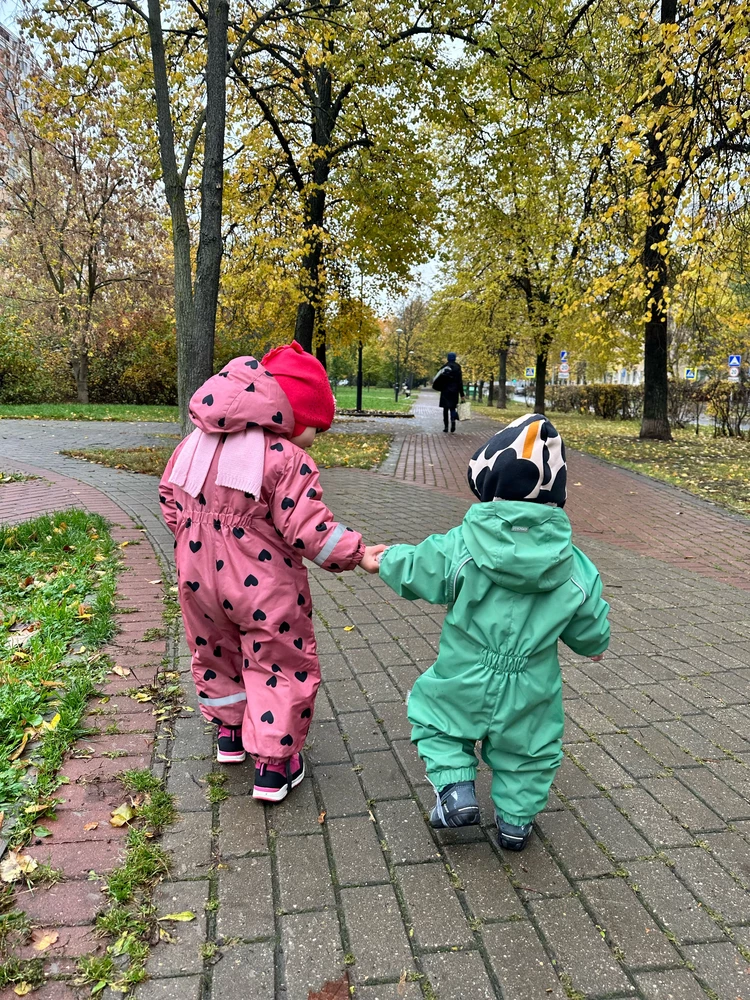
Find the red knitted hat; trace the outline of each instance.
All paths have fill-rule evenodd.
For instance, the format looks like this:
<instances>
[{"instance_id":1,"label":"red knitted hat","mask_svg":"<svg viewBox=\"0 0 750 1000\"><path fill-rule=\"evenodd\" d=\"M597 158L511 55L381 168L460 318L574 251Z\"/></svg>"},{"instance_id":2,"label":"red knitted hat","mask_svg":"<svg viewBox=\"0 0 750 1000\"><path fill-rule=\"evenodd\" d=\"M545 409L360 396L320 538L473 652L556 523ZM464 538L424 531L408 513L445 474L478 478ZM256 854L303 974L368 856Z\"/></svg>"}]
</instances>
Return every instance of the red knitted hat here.
<instances>
[{"instance_id":1,"label":"red knitted hat","mask_svg":"<svg viewBox=\"0 0 750 1000\"><path fill-rule=\"evenodd\" d=\"M263 366L275 376L290 402L296 422L292 436L295 437L311 426L321 430L328 430L333 422L335 410L335 400L323 365L312 355L304 351L298 342L274 348L262 360Z\"/></svg>"}]
</instances>

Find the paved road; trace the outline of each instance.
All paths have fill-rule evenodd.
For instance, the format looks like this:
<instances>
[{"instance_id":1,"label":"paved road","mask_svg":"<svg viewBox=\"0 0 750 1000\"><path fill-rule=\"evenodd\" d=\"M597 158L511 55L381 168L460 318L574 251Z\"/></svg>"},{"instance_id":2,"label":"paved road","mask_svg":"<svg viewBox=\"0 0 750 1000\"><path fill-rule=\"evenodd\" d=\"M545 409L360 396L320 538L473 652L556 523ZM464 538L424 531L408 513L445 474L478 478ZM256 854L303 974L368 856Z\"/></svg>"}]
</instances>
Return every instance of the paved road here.
<instances>
[{"instance_id":1,"label":"paved road","mask_svg":"<svg viewBox=\"0 0 750 1000\"><path fill-rule=\"evenodd\" d=\"M174 879L157 891L161 912L208 908L206 919L178 930L179 944L155 946L150 966L154 979L138 993L144 1000L329 999L346 972L359 1000L491 998L534 1000L550 997L748 1000L750 987L750 596L741 577L749 523L665 486L573 456L570 509L579 542L600 566L612 607L613 643L604 664L591 664L565 651L566 757L530 848L522 855L503 854L494 843L487 771L482 767L478 786L486 827L436 834L424 821L433 797L409 740L403 699L414 680L434 659L443 609L398 600L376 577L312 573L324 681L310 738L311 777L281 806L263 809L246 797L250 771L229 768L225 802L209 805L205 775L214 768L210 736L194 717L181 720L166 769L168 786L177 796L182 819L166 837L175 857ZM328 500L339 516L374 540L416 540L457 523L471 502L462 482L468 452L488 431L477 423L461 425L455 437L432 434L428 411L399 439L384 474L332 469L323 475ZM68 424L47 441L36 424L21 443L7 420L0 423L0 468L33 453L36 466L62 469L98 486L139 516L165 555L152 480L55 457L53 449L79 429ZM675 557L687 524L702 548L699 561ZM430 466L409 453L439 459Z\"/></svg>"}]
</instances>

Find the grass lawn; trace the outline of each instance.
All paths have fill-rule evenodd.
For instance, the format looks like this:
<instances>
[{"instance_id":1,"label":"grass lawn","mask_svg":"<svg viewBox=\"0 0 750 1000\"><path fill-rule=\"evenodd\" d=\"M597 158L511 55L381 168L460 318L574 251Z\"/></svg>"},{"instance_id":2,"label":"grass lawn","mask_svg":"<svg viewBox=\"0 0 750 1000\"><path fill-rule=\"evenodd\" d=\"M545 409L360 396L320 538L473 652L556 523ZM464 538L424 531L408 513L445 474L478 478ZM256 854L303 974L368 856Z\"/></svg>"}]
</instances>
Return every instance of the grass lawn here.
<instances>
[{"instance_id":1,"label":"grass lawn","mask_svg":"<svg viewBox=\"0 0 750 1000\"><path fill-rule=\"evenodd\" d=\"M400 393L398 403L394 399L394 390L385 388L363 388L363 410L384 410L400 412L408 412L415 401L416 393L415 391L409 399ZM338 409L356 409L356 386L341 386L334 389Z\"/></svg>"},{"instance_id":2,"label":"grass lawn","mask_svg":"<svg viewBox=\"0 0 750 1000\"><path fill-rule=\"evenodd\" d=\"M0 810L6 812L23 798L25 804L12 836L14 841L47 836L43 823L45 813L53 809L58 770L66 750L81 733L81 720L89 697L108 666L98 649L112 635L117 549L101 516L71 509L15 526L0 526L0 734ZM33 777L25 780L26 770L33 765Z\"/></svg>"},{"instance_id":3,"label":"grass lawn","mask_svg":"<svg viewBox=\"0 0 750 1000\"><path fill-rule=\"evenodd\" d=\"M174 406L148 405L61 403L63 404L0 404L0 419L24 419L110 421L135 421L178 422L178 408Z\"/></svg>"},{"instance_id":4,"label":"grass lawn","mask_svg":"<svg viewBox=\"0 0 750 1000\"><path fill-rule=\"evenodd\" d=\"M379 466L387 455L391 437L385 434L342 434L319 435L309 452L319 467L347 467L370 469ZM163 447L142 447L131 449L103 449L69 450L61 454L116 468L157 476L161 475L173 449L172 445Z\"/></svg>"},{"instance_id":5,"label":"grass lawn","mask_svg":"<svg viewBox=\"0 0 750 1000\"><path fill-rule=\"evenodd\" d=\"M663 442L638 439L640 421L607 421L587 415L549 411L549 417L560 431L568 447L582 451L618 465L640 472L664 482L681 487L696 495L719 504L741 514L750 515L750 440L714 437L711 428L701 427L701 436L696 436L694 427L683 430L673 429L674 442ZM477 412L501 420L513 419L530 409L515 401L506 411L477 406Z\"/></svg>"}]
</instances>

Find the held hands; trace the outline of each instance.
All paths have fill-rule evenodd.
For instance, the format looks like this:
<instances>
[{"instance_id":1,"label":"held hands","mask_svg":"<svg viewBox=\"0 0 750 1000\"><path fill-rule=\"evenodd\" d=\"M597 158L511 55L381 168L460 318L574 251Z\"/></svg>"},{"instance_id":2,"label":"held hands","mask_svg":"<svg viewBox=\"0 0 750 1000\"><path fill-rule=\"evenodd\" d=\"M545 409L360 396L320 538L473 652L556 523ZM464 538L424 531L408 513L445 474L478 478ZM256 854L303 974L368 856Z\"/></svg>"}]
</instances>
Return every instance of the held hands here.
<instances>
[{"instance_id":1,"label":"held hands","mask_svg":"<svg viewBox=\"0 0 750 1000\"><path fill-rule=\"evenodd\" d=\"M380 545L368 546L365 549L365 553L360 564L361 568L371 574L376 574L379 570L379 557L388 546L381 544Z\"/></svg>"}]
</instances>

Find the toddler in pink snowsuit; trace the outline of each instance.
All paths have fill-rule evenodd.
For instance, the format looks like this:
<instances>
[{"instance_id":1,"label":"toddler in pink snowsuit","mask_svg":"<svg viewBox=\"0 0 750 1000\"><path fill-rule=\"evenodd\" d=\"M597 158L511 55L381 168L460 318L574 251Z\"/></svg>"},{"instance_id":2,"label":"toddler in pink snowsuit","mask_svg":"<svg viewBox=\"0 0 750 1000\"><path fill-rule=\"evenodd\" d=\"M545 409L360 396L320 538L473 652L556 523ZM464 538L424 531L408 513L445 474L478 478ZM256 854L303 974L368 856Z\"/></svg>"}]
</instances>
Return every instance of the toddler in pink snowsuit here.
<instances>
[{"instance_id":1,"label":"toddler in pink snowsuit","mask_svg":"<svg viewBox=\"0 0 750 1000\"><path fill-rule=\"evenodd\" d=\"M310 724L320 678L305 558L334 573L359 566L377 573L375 555L382 547L365 548L361 535L337 522L323 502L317 467L306 451L318 431L330 428L336 406L323 366L295 343L271 351L260 363L252 357L235 358L193 395L189 411L197 429L179 444L168 463L160 484L160 501L167 524L174 534L179 596L188 644L192 654L192 672L204 717L219 726L218 760L225 763L244 761L246 750L256 757L253 797L278 802L305 776L302 750Z\"/></svg>"}]
</instances>

